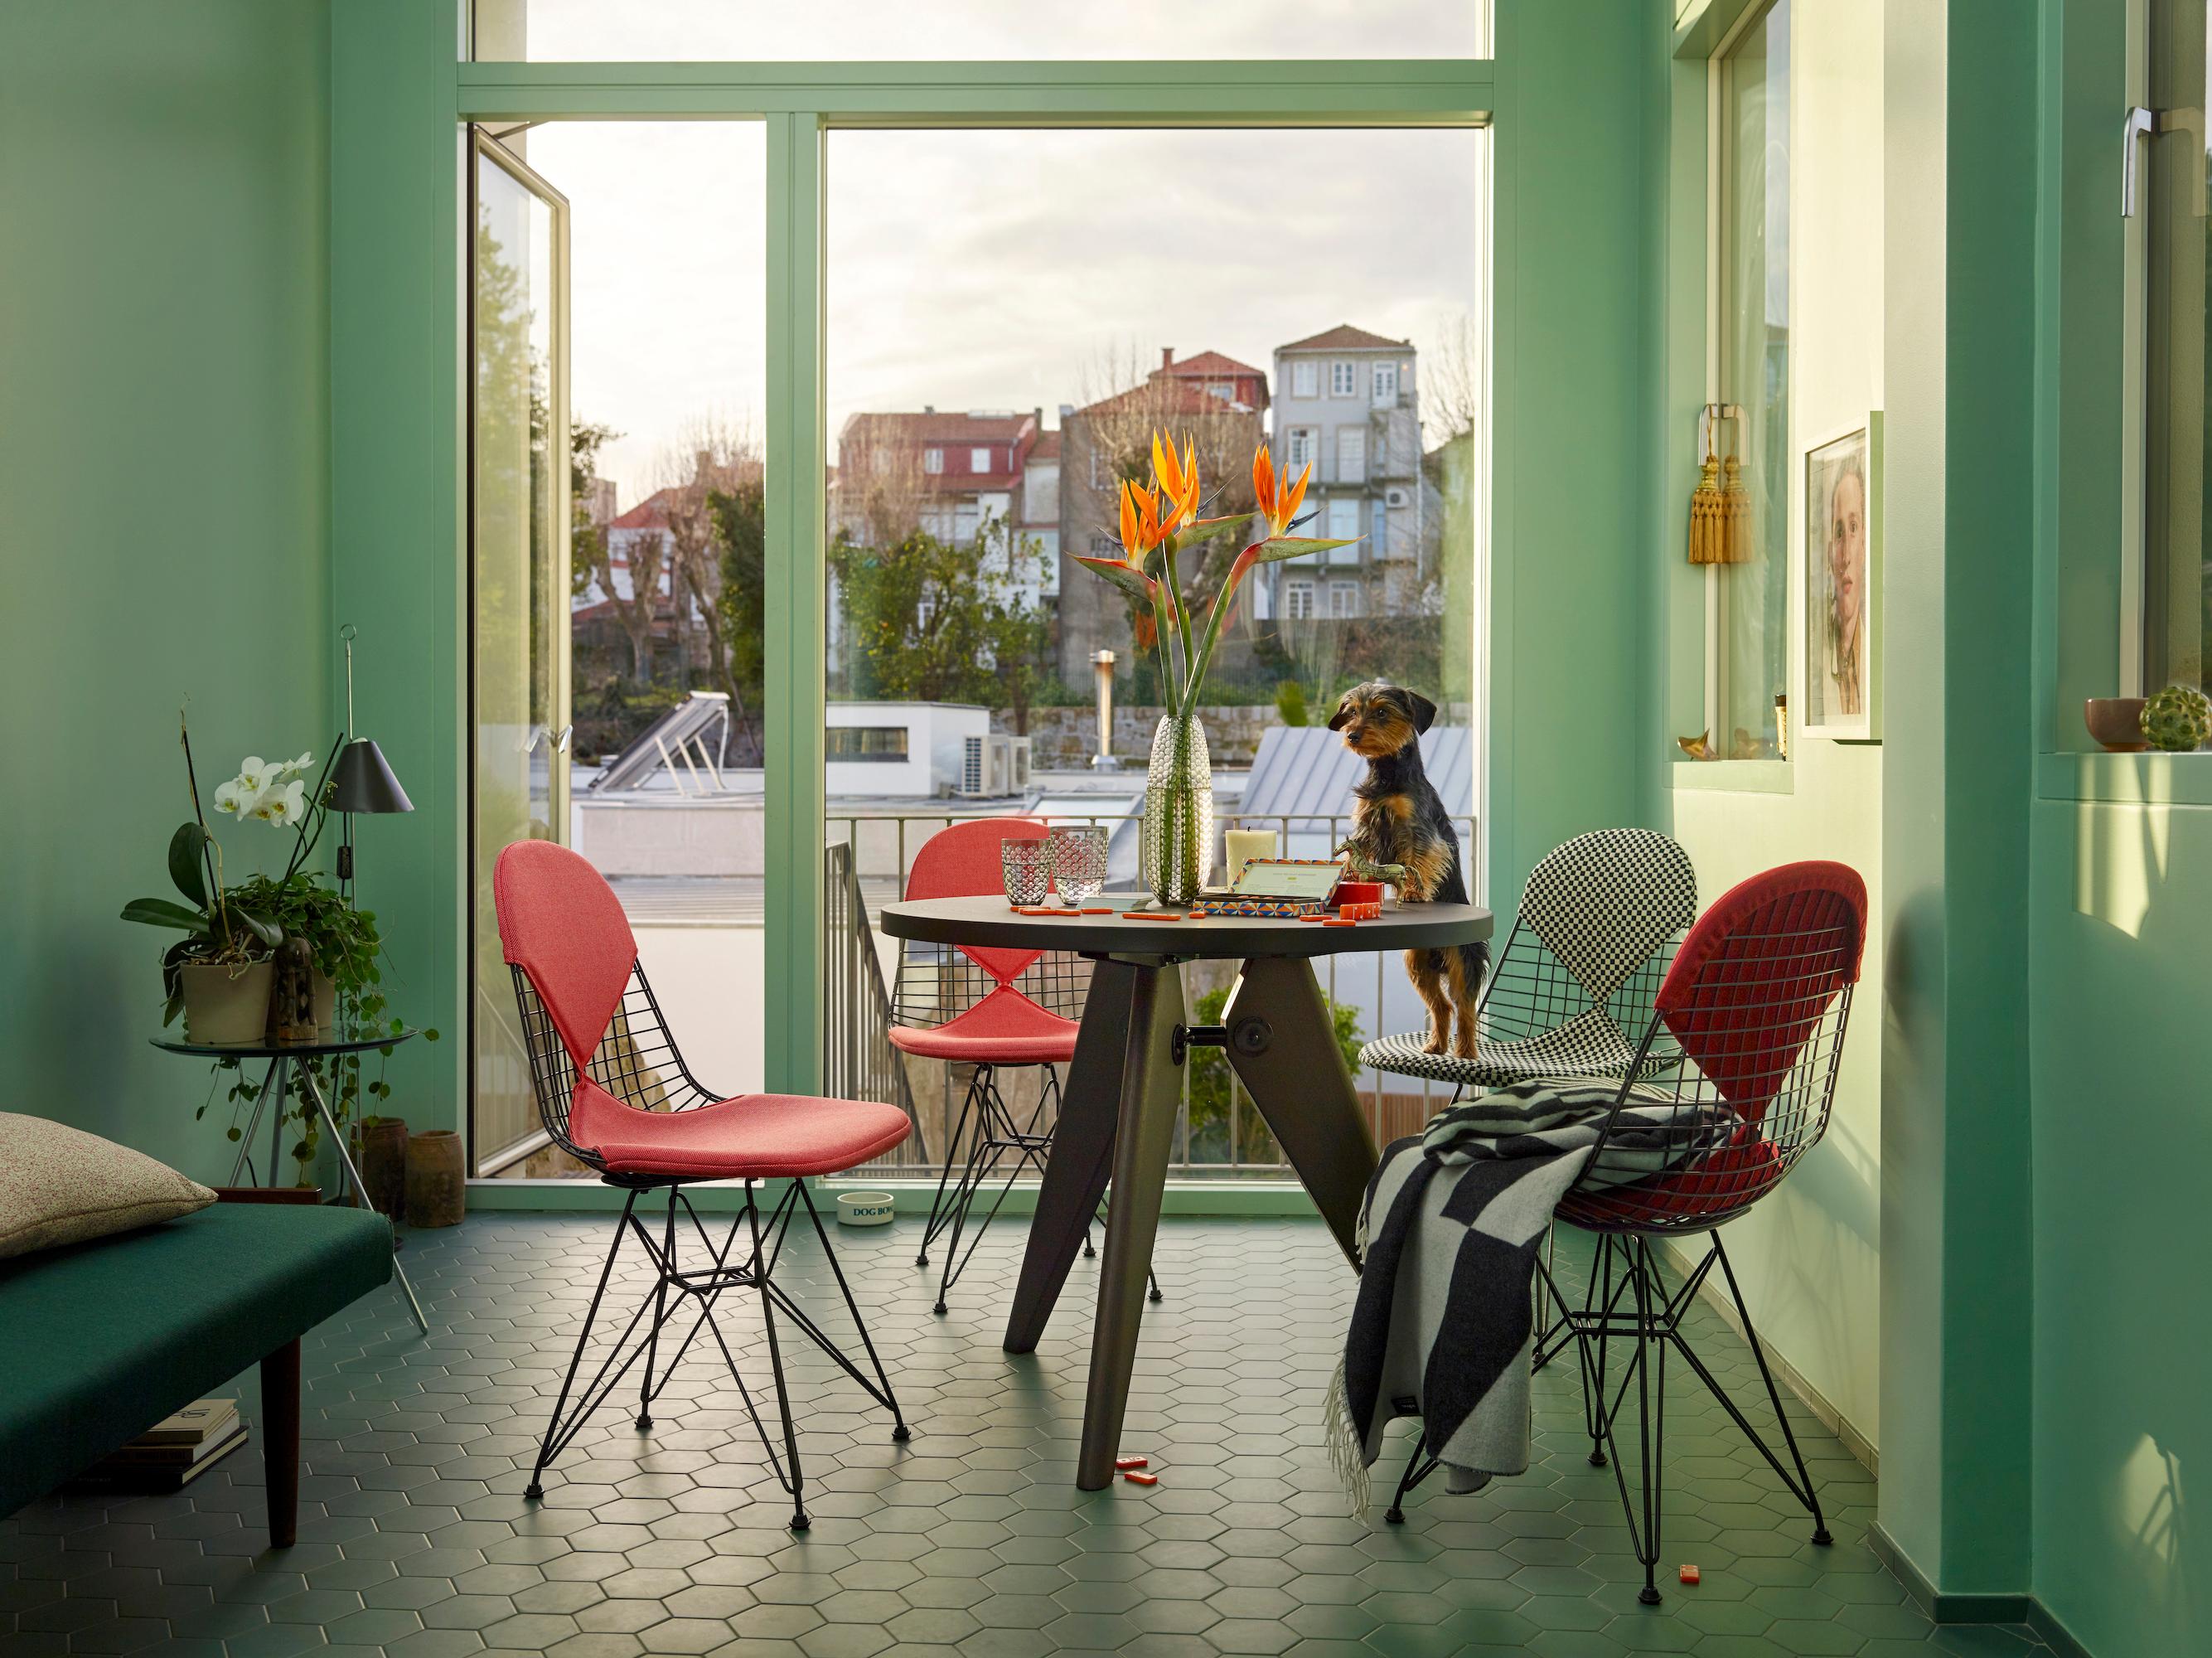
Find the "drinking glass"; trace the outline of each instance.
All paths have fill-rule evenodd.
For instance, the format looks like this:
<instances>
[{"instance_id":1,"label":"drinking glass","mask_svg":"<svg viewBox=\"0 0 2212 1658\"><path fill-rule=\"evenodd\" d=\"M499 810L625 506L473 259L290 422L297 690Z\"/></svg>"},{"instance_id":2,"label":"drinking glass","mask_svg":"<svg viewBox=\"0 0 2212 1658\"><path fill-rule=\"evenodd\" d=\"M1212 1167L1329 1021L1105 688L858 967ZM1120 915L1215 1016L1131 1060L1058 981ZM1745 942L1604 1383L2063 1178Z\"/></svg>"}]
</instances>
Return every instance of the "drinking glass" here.
<instances>
[{"instance_id":1,"label":"drinking glass","mask_svg":"<svg viewBox=\"0 0 2212 1658\"><path fill-rule=\"evenodd\" d=\"M1102 893L1107 877L1108 834L1101 826L1079 825L1052 828L1049 838L1051 871L1062 904L1079 907Z\"/></svg>"},{"instance_id":2,"label":"drinking glass","mask_svg":"<svg viewBox=\"0 0 2212 1658\"><path fill-rule=\"evenodd\" d=\"M1051 867L1048 843L1043 839L1007 838L1002 841L1001 853L1002 870L1006 893L1011 903L1019 906L1033 906L1044 903L1050 887Z\"/></svg>"}]
</instances>

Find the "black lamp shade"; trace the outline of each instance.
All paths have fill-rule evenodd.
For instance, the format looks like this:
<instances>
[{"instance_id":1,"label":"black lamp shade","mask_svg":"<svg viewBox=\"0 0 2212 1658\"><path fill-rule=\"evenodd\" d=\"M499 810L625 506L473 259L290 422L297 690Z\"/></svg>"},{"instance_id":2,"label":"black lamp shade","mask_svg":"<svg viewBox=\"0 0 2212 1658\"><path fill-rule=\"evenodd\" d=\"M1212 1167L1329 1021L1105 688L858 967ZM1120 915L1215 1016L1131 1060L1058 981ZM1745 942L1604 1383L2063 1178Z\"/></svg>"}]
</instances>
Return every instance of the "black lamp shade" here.
<instances>
[{"instance_id":1,"label":"black lamp shade","mask_svg":"<svg viewBox=\"0 0 2212 1658\"><path fill-rule=\"evenodd\" d=\"M331 808L347 814L391 814L412 812L411 802L374 740L361 738L347 744L341 753L333 772Z\"/></svg>"}]
</instances>

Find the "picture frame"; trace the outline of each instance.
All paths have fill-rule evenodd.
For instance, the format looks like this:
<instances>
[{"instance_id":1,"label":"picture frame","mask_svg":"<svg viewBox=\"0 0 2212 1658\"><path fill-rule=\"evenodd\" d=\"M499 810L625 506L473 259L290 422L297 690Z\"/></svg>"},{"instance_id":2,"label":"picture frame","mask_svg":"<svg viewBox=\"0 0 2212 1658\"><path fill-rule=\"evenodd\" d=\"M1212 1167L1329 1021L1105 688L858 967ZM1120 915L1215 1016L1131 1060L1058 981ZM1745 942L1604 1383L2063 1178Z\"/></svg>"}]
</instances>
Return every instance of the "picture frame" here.
<instances>
[{"instance_id":1,"label":"picture frame","mask_svg":"<svg viewBox=\"0 0 2212 1658\"><path fill-rule=\"evenodd\" d=\"M1879 741L1881 734L1881 594L1882 414L1871 410L1864 419L1810 441L1802 448L1799 535L1793 559L1790 597L1791 674L1789 737L1844 741Z\"/></svg>"}]
</instances>

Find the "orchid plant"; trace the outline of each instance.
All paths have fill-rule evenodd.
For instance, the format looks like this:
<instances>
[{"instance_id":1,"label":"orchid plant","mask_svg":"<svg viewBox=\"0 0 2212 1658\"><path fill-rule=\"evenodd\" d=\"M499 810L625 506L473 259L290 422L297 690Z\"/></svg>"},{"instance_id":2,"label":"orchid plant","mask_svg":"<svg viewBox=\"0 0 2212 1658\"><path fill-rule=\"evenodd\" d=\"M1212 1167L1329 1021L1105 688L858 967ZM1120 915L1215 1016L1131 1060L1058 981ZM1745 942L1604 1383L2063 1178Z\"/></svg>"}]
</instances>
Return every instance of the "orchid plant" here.
<instances>
[{"instance_id":1,"label":"orchid plant","mask_svg":"<svg viewBox=\"0 0 2212 1658\"><path fill-rule=\"evenodd\" d=\"M1076 557L1076 561L1151 609L1168 716L1178 719L1198 708L1218 641L1243 579L1257 565L1352 545L1352 540L1306 538L1291 533L1310 519L1298 515L1313 470L1310 462L1293 484L1286 468L1279 475L1265 442L1255 450L1251 471L1256 512L1201 518L1200 491L1193 443L1187 435L1180 454L1172 440L1156 431L1152 436L1151 482L1122 481L1119 494L1118 557ZM1182 550L1237 532L1253 536L1235 558L1208 608L1201 635L1195 644L1177 564Z\"/></svg>"}]
</instances>

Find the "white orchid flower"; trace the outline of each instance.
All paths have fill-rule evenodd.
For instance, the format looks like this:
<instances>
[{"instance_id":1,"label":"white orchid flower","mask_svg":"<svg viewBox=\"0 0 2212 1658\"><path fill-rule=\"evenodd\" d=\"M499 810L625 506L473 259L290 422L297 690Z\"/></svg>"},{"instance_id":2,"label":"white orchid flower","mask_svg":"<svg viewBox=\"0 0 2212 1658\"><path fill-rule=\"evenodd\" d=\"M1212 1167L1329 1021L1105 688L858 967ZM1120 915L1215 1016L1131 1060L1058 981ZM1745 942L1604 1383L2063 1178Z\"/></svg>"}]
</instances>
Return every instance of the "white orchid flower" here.
<instances>
[{"instance_id":1,"label":"white orchid flower","mask_svg":"<svg viewBox=\"0 0 2212 1658\"><path fill-rule=\"evenodd\" d=\"M285 762L271 768L272 776L276 778L295 777L313 766L313 752L304 753L295 759Z\"/></svg>"},{"instance_id":2,"label":"white orchid flower","mask_svg":"<svg viewBox=\"0 0 2212 1658\"><path fill-rule=\"evenodd\" d=\"M259 795L259 789L247 787L245 777L240 776L220 784L214 792L213 803L218 811L242 816L248 813Z\"/></svg>"},{"instance_id":3,"label":"white orchid flower","mask_svg":"<svg viewBox=\"0 0 2212 1658\"><path fill-rule=\"evenodd\" d=\"M241 789L249 795L257 795L265 790L275 779L275 769L259 756L249 756L242 761L236 782Z\"/></svg>"},{"instance_id":4,"label":"white orchid flower","mask_svg":"<svg viewBox=\"0 0 2212 1658\"><path fill-rule=\"evenodd\" d=\"M289 826L298 823L306 814L305 785L295 780L265 789L253 808L252 814L276 826Z\"/></svg>"}]
</instances>

